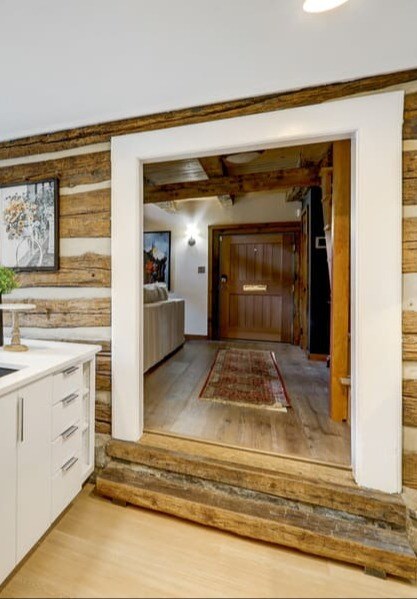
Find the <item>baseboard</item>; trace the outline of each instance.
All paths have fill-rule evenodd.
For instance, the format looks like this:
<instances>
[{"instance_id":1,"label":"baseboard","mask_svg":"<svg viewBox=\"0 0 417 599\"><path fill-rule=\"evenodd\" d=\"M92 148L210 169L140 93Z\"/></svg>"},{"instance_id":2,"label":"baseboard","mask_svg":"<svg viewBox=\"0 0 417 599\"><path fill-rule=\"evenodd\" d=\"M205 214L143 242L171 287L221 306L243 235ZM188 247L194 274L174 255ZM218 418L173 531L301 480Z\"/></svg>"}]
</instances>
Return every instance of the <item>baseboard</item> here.
<instances>
[{"instance_id":1,"label":"baseboard","mask_svg":"<svg viewBox=\"0 0 417 599\"><path fill-rule=\"evenodd\" d=\"M195 335L185 334L185 341L199 341L208 340L208 335Z\"/></svg>"},{"instance_id":2,"label":"baseboard","mask_svg":"<svg viewBox=\"0 0 417 599\"><path fill-rule=\"evenodd\" d=\"M326 354L317 354L312 353L308 354L308 359L312 361L321 361L326 362L328 358L328 355Z\"/></svg>"}]
</instances>

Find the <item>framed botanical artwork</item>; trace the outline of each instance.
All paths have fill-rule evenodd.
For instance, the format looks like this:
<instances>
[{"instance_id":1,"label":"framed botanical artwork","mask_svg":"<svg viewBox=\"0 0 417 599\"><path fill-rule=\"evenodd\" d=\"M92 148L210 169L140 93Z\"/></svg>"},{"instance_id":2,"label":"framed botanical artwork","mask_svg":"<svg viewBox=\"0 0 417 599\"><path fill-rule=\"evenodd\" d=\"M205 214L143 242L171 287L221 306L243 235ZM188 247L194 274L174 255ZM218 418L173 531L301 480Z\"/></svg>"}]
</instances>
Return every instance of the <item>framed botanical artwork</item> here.
<instances>
[{"instance_id":1,"label":"framed botanical artwork","mask_svg":"<svg viewBox=\"0 0 417 599\"><path fill-rule=\"evenodd\" d=\"M171 231L161 231L159 232L144 232L144 284L162 282L166 283L168 289L170 289L171 252Z\"/></svg>"},{"instance_id":2,"label":"framed botanical artwork","mask_svg":"<svg viewBox=\"0 0 417 599\"><path fill-rule=\"evenodd\" d=\"M59 183L56 178L39 181L13 184L0 186L0 264L21 271L54 271L59 269L59 229L58 196Z\"/></svg>"}]
</instances>

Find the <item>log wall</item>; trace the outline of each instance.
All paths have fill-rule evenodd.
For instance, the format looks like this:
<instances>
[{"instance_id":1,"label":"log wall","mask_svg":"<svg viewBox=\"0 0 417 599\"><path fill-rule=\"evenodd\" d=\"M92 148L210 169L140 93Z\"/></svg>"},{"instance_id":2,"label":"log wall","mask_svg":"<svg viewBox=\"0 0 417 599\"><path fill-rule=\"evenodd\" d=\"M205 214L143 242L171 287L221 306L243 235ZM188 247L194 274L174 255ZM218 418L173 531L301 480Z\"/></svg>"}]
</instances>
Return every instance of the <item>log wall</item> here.
<instances>
[{"instance_id":1,"label":"log wall","mask_svg":"<svg viewBox=\"0 0 417 599\"><path fill-rule=\"evenodd\" d=\"M58 273L25 274L21 276L22 288L15 293L16 300L36 302L37 310L23 318L23 332L29 336L100 343L103 349L97 361L96 433L99 446L109 437L111 425L111 345L110 196L111 175L110 142L112 136L257 113L324 102L355 95L362 95L392 89L403 89L406 93L404 124L404 225L403 260L404 314L403 318L404 386L404 485L417 488L417 69L409 71L266 96L210 105L45 134L0 143L0 185L56 177L60 178L60 239L61 267Z\"/></svg>"}]
</instances>

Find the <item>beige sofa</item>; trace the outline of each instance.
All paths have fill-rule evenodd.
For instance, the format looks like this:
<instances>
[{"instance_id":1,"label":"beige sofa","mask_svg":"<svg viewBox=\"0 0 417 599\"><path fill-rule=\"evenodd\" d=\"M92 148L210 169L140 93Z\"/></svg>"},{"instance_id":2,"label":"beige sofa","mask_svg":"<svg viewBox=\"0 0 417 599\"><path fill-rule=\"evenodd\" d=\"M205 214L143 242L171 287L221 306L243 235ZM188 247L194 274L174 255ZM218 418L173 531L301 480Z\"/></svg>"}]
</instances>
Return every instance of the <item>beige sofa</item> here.
<instances>
[{"instance_id":1,"label":"beige sofa","mask_svg":"<svg viewBox=\"0 0 417 599\"><path fill-rule=\"evenodd\" d=\"M172 299L168 297L168 293L165 286L160 284L144 285L144 373L182 345L185 340L184 332L185 312L185 303L183 299Z\"/></svg>"}]
</instances>

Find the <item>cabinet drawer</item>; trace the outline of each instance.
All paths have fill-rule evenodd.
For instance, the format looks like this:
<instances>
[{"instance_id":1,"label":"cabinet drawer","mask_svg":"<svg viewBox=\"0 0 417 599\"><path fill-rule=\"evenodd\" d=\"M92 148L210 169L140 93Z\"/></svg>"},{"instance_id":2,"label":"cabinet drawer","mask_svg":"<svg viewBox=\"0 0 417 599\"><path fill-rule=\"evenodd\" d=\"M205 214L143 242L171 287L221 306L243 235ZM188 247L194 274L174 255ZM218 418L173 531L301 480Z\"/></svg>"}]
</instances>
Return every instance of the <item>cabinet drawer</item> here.
<instances>
[{"instance_id":1,"label":"cabinet drawer","mask_svg":"<svg viewBox=\"0 0 417 599\"><path fill-rule=\"evenodd\" d=\"M55 520L74 498L81 489L81 463L80 454L77 454L68 460L58 471L54 476L52 480L52 519Z\"/></svg>"},{"instance_id":2,"label":"cabinet drawer","mask_svg":"<svg viewBox=\"0 0 417 599\"><path fill-rule=\"evenodd\" d=\"M71 393L63 398L62 400L54 405L52 409L52 440L54 440L63 433L71 426L80 421L82 405L81 400L81 391Z\"/></svg>"},{"instance_id":3,"label":"cabinet drawer","mask_svg":"<svg viewBox=\"0 0 417 599\"><path fill-rule=\"evenodd\" d=\"M52 445L52 475L56 472L74 456L80 453L82 440L81 439L81 429L80 424L78 421L76 424L72 425L55 440Z\"/></svg>"},{"instance_id":4,"label":"cabinet drawer","mask_svg":"<svg viewBox=\"0 0 417 599\"><path fill-rule=\"evenodd\" d=\"M55 404L72 393L82 390L83 375L82 370L82 365L74 365L54 375L53 380L53 403Z\"/></svg>"}]
</instances>

